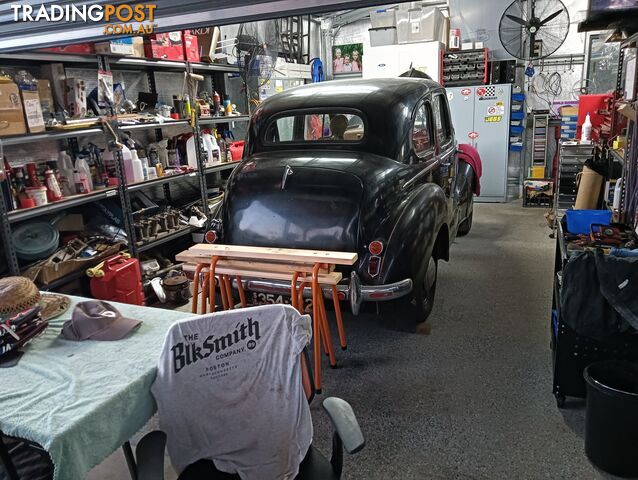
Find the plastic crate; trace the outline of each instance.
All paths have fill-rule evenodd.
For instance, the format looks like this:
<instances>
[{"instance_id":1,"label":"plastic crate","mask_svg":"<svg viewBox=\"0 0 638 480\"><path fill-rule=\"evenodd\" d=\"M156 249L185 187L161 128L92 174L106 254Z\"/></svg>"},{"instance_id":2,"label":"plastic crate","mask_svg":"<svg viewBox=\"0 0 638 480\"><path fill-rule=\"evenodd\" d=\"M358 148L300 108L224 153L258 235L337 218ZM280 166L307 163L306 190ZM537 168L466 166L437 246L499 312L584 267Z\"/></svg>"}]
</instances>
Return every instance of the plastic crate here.
<instances>
[{"instance_id":1,"label":"plastic crate","mask_svg":"<svg viewBox=\"0 0 638 480\"><path fill-rule=\"evenodd\" d=\"M592 224L600 224L607 225L611 222L612 212L608 210L567 210L566 212L567 232L574 234L590 234L590 229Z\"/></svg>"}]
</instances>

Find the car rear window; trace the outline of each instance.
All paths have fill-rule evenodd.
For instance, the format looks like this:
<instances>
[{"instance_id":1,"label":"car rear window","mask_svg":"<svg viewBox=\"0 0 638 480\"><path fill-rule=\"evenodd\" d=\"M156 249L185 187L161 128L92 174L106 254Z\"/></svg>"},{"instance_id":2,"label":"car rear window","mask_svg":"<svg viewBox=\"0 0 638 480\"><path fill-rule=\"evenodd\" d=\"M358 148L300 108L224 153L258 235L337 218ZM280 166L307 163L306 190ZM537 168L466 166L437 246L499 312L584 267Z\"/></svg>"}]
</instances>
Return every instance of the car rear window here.
<instances>
[{"instance_id":1,"label":"car rear window","mask_svg":"<svg viewBox=\"0 0 638 480\"><path fill-rule=\"evenodd\" d=\"M365 134L365 124L362 118L357 114L337 112L327 113L303 113L280 116L270 122L266 130L265 143L294 143L331 142L358 142L362 140Z\"/></svg>"}]
</instances>

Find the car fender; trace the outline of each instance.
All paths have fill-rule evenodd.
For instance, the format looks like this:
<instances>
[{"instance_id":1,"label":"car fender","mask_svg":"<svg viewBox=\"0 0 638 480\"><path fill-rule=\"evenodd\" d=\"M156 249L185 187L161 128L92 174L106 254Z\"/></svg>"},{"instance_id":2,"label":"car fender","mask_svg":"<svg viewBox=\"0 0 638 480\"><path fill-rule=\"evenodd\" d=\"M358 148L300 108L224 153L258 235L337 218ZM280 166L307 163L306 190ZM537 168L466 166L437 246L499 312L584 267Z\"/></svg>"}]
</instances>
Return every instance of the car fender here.
<instances>
[{"instance_id":1,"label":"car fender","mask_svg":"<svg viewBox=\"0 0 638 480\"><path fill-rule=\"evenodd\" d=\"M460 221L464 220L466 216L466 212L469 205L470 200L474 194L475 173L471 166L467 163L459 159L454 192L459 204Z\"/></svg>"},{"instance_id":2,"label":"car fender","mask_svg":"<svg viewBox=\"0 0 638 480\"><path fill-rule=\"evenodd\" d=\"M402 209L388 236L388 240L383 252L379 275L375 277L374 282L382 284L396 281L417 275L433 251L439 232L443 228L448 232L445 220L447 216L447 197L439 185L429 183L416 188L402 203ZM445 251L450 236L445 239Z\"/></svg>"}]
</instances>

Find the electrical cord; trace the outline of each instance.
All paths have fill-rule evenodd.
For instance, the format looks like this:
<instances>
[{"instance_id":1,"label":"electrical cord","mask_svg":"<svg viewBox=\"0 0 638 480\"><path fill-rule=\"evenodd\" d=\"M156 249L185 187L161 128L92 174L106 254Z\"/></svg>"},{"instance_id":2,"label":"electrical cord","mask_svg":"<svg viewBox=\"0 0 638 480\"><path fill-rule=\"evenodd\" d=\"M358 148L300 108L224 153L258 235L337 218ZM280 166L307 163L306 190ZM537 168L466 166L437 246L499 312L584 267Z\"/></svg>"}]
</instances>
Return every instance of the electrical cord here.
<instances>
[{"instance_id":1,"label":"electrical cord","mask_svg":"<svg viewBox=\"0 0 638 480\"><path fill-rule=\"evenodd\" d=\"M540 72L539 74L531 79L528 88L528 90L541 100L547 104L550 111L553 116L559 115L554 108L553 103L557 97L561 95L562 91L562 78L559 72L554 72L550 73Z\"/></svg>"}]
</instances>

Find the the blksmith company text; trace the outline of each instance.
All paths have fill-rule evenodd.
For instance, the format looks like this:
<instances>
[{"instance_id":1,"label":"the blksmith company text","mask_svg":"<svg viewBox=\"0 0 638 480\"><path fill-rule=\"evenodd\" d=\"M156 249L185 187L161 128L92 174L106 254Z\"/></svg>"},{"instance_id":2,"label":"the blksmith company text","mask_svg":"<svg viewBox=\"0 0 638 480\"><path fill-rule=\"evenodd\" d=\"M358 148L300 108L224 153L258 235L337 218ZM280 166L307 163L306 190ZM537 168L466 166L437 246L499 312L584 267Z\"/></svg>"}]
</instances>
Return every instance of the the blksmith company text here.
<instances>
[{"instance_id":1,"label":"the blksmith company text","mask_svg":"<svg viewBox=\"0 0 638 480\"><path fill-rule=\"evenodd\" d=\"M177 343L172 347L174 371L177 373L185 367L207 358L216 352L220 358L228 355L222 355L226 350L228 354L242 353L246 347L252 350L256 345L256 341L260 340L259 326L259 322L249 317L246 321L237 324L234 331L220 336L210 335L201 342L198 334L184 335L184 342ZM238 343L248 340L245 345L238 345ZM227 351L233 347L232 351Z\"/></svg>"}]
</instances>

